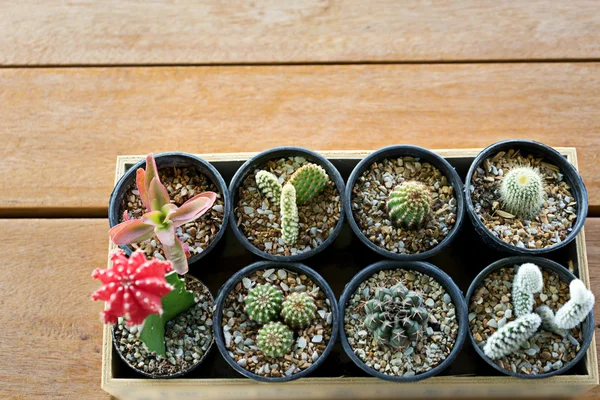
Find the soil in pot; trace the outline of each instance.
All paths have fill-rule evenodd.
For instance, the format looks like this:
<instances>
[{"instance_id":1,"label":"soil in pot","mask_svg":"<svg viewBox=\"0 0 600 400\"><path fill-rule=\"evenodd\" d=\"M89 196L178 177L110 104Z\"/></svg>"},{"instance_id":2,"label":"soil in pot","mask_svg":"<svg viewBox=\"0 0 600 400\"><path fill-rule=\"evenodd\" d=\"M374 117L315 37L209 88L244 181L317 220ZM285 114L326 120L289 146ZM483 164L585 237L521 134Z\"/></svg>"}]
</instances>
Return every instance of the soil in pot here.
<instances>
[{"instance_id":1,"label":"soil in pot","mask_svg":"<svg viewBox=\"0 0 600 400\"><path fill-rule=\"evenodd\" d=\"M344 317L344 327L350 346L356 355L368 366L384 374L395 376L413 376L429 371L445 360L451 352L458 335L458 323L455 306L450 296L441 284L431 277L414 270L394 269L396 270L382 270L360 284L355 292L349 299ZM406 288L419 294L423 301L423 305L430 317L415 341L399 348L378 344L372 331L365 326L367 315L365 307L368 301L376 298L380 289L392 287L401 282Z\"/></svg>"},{"instance_id":2,"label":"soil in pot","mask_svg":"<svg viewBox=\"0 0 600 400\"><path fill-rule=\"evenodd\" d=\"M489 337L507 323L516 319L512 302L512 284L518 266L496 269L487 276L473 294L469 305L469 319L470 329L477 344L482 348ZM583 341L583 334L580 327L573 328L567 337L562 337L555 333L547 331L540 327L533 337L516 352L495 361L497 365L504 369L517 373L528 374L542 374L557 370L574 358L580 349L580 345ZM555 312L569 300L569 285L562 281L556 273L542 268L544 284L542 291L534 295L535 302L534 309L545 304Z\"/></svg>"},{"instance_id":3,"label":"soil in pot","mask_svg":"<svg viewBox=\"0 0 600 400\"><path fill-rule=\"evenodd\" d=\"M362 232L371 242L388 251L401 254L417 254L431 249L441 242L453 227L456 221L457 206L453 188L449 183L447 178L432 164L410 156L391 158L374 163L357 179L352 191L352 209L355 220ZM429 216L419 225L409 228L403 227L396 223L392 223L386 204L389 196L396 186L408 181L416 181L422 183L428 188L431 199Z\"/></svg>"},{"instance_id":4,"label":"soil in pot","mask_svg":"<svg viewBox=\"0 0 600 400\"><path fill-rule=\"evenodd\" d=\"M482 164L477 167L470 184L471 197L475 211L485 226L496 236L506 243L521 248L538 249L547 248L563 241L571 230L577 215L577 204L569 186L557 166L544 161L544 158L512 149L507 151L500 151L492 157L485 159ZM534 168L541 174L545 188L543 202L538 213L532 217L517 217L506 210L500 195L500 185L505 174L512 168L526 166Z\"/></svg>"},{"instance_id":5,"label":"soil in pot","mask_svg":"<svg viewBox=\"0 0 600 400\"><path fill-rule=\"evenodd\" d=\"M299 232L297 242L292 245L285 244L281 234L280 204L276 202L270 202L258 189L256 181L256 173L263 170L273 173L281 184L285 184L290 176L299 168L309 163L304 157L297 157L282 158L270 160L247 175L240 186L234 211L238 225L249 241L260 250L273 255L289 256L308 251L321 245L334 231L342 212L342 205L339 192L331 178L322 192L311 201L304 204L298 205L299 225Z\"/></svg>"},{"instance_id":6,"label":"soil in pot","mask_svg":"<svg viewBox=\"0 0 600 400\"><path fill-rule=\"evenodd\" d=\"M198 280L185 274L186 289L194 293L196 305L167 323L165 331L166 358L149 352L144 344L139 339L139 332L138 327L128 328L119 318L119 323L114 328L114 332L117 348L121 355L132 368L156 377L168 377L191 369L202 361L213 343L212 322L212 310L213 298L207 287Z\"/></svg>"},{"instance_id":7,"label":"soil in pot","mask_svg":"<svg viewBox=\"0 0 600 400\"><path fill-rule=\"evenodd\" d=\"M202 252L215 238L221 228L224 217L224 200L216 185L209 180L205 175L197 173L194 168L159 168L159 176L161 181L166 188L172 203L176 204L178 207L194 196L203 192L210 191L217 193L217 198L212 208L199 218L194 221L177 228L177 236L188 245L192 257ZM131 219L139 219L146 212L134 182L133 181L126 191L121 204L121 214L126 210ZM134 250L140 248L149 256L164 260L164 254L161 243L154 237L145 241L129 245ZM119 222L123 222L123 215L121 215Z\"/></svg>"},{"instance_id":8,"label":"soil in pot","mask_svg":"<svg viewBox=\"0 0 600 400\"><path fill-rule=\"evenodd\" d=\"M310 367L324 352L331 337L332 331L333 316L329 301L324 291L306 275L284 269L267 269L257 271L242 279L227 297L224 304L222 327L224 336L225 346L230 356L243 368L255 374L267 377L280 377L289 376L300 372ZM244 300L250 289L263 284L269 284L279 288L285 297L294 292L306 292L314 298L317 309L316 316L306 328L292 328L294 338L293 344L289 352L282 357L269 357L263 354L257 345L257 334L263 325L249 319L245 311L245 304Z\"/></svg>"}]
</instances>

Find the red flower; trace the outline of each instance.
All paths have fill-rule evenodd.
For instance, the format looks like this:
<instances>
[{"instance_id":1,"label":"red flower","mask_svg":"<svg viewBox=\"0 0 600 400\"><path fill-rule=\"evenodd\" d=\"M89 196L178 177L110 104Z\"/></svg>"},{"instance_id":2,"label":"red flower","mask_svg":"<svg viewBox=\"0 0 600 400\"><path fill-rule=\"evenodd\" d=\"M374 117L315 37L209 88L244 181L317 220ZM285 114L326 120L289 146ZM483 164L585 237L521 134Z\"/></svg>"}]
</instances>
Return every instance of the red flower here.
<instances>
[{"instance_id":1,"label":"red flower","mask_svg":"<svg viewBox=\"0 0 600 400\"><path fill-rule=\"evenodd\" d=\"M101 281L103 286L91 295L92 300L101 300L106 302L108 306L102 313L104 323L113 324L117 323L117 318L123 316L126 320L128 326L140 325L149 314L162 314L162 306L161 299L174 288L165 280L165 273L172 271L171 263L153 259L147 260L142 250L136 250L128 260L122 250L117 250L111 254L112 266L107 269L97 269L93 271L92 277Z\"/></svg>"}]
</instances>

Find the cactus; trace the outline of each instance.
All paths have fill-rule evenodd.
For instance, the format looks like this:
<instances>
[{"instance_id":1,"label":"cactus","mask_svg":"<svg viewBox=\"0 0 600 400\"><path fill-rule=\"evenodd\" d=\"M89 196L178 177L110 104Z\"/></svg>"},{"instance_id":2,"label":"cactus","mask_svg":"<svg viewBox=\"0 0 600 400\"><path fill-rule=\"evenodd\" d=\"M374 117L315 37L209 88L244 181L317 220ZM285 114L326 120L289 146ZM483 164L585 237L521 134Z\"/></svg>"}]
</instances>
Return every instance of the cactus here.
<instances>
[{"instance_id":1,"label":"cactus","mask_svg":"<svg viewBox=\"0 0 600 400\"><path fill-rule=\"evenodd\" d=\"M316 316L316 312L317 308L314 300L310 295L305 292L296 292L287 296L282 305L281 315L286 324L294 328L301 328L307 326Z\"/></svg>"},{"instance_id":2,"label":"cactus","mask_svg":"<svg viewBox=\"0 0 600 400\"><path fill-rule=\"evenodd\" d=\"M506 210L518 217L534 217L539 211L543 203L544 189L543 179L539 172L535 169L530 167L518 167L507 172L501 183L500 190L501 200L504 202Z\"/></svg>"},{"instance_id":3,"label":"cactus","mask_svg":"<svg viewBox=\"0 0 600 400\"><path fill-rule=\"evenodd\" d=\"M555 315L553 311L546 305L543 305L535 309L535 313L539 315L541 319L541 325L542 329L546 330L546 331L555 333L565 338L568 334L568 330L558 328L558 327L554 321Z\"/></svg>"},{"instance_id":4,"label":"cactus","mask_svg":"<svg viewBox=\"0 0 600 400\"><path fill-rule=\"evenodd\" d=\"M501 358L510 354L518 350L523 342L527 342L535 333L542 322L540 316L534 313L530 313L522 316L515 320L506 324L487 339L483 349L484 353L493 360Z\"/></svg>"},{"instance_id":5,"label":"cactus","mask_svg":"<svg viewBox=\"0 0 600 400\"><path fill-rule=\"evenodd\" d=\"M281 231L284 242L289 245L293 245L297 241L299 230L299 221L298 210L296 202L296 191L294 185L287 183L289 184L284 185L282 190L280 202L281 214Z\"/></svg>"},{"instance_id":6,"label":"cactus","mask_svg":"<svg viewBox=\"0 0 600 400\"><path fill-rule=\"evenodd\" d=\"M426 220L430 213L431 205L431 197L430 192L425 184L415 181L406 181L395 187L389 195L387 206L391 220L395 224L400 224L408 228L417 226L421 224Z\"/></svg>"},{"instance_id":7,"label":"cactus","mask_svg":"<svg viewBox=\"0 0 600 400\"><path fill-rule=\"evenodd\" d=\"M512 293L512 301L516 317L522 316L532 312L535 301L534 300L534 293L540 292L543 287L543 276L538 266L531 263L527 263L520 266L513 280Z\"/></svg>"},{"instance_id":8,"label":"cactus","mask_svg":"<svg viewBox=\"0 0 600 400\"><path fill-rule=\"evenodd\" d=\"M583 282L579 279L575 279L569 284L570 292L570 300L565 304L556 312L554 320L555 325L560 329L564 329L568 330L574 328L584 320L592 309L594 305L595 298L592 292L586 288Z\"/></svg>"},{"instance_id":9,"label":"cactus","mask_svg":"<svg viewBox=\"0 0 600 400\"><path fill-rule=\"evenodd\" d=\"M329 180L329 178L326 172L322 167L312 163L309 163L299 168L293 173L288 182L294 186L296 190L296 198L297 204L302 205L311 201L323 191Z\"/></svg>"},{"instance_id":10,"label":"cactus","mask_svg":"<svg viewBox=\"0 0 600 400\"><path fill-rule=\"evenodd\" d=\"M249 291L244 300L246 306L245 311L250 318L258 323L263 324L275 319L279 315L284 298L282 292L276 287L272 285L266 284L264 285L258 285L251 289Z\"/></svg>"},{"instance_id":11,"label":"cactus","mask_svg":"<svg viewBox=\"0 0 600 400\"><path fill-rule=\"evenodd\" d=\"M256 173L255 179L258 187L262 194L271 202L276 203L280 201L280 198L282 187L275 175L269 172L261 170Z\"/></svg>"},{"instance_id":12,"label":"cactus","mask_svg":"<svg viewBox=\"0 0 600 400\"><path fill-rule=\"evenodd\" d=\"M375 339L378 344L388 345L394 348L404 347L417 339L424 329L429 315L423 305L422 298L416 293L407 289L403 284L399 283L392 287L379 290L375 297L367 302L364 307L366 314L364 325L372 332Z\"/></svg>"},{"instance_id":13,"label":"cactus","mask_svg":"<svg viewBox=\"0 0 600 400\"><path fill-rule=\"evenodd\" d=\"M289 352L293 343L293 332L285 325L280 322L270 322L262 327L258 332L256 342L257 346L266 356L279 358Z\"/></svg>"}]
</instances>

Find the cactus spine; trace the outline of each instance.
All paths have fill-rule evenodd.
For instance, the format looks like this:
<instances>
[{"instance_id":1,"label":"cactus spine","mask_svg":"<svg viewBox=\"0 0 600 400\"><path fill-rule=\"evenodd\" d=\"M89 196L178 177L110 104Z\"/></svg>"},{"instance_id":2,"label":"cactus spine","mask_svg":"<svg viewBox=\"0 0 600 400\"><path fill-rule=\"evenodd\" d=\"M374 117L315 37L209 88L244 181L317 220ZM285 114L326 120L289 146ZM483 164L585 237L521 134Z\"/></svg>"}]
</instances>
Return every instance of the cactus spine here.
<instances>
[{"instance_id":1,"label":"cactus spine","mask_svg":"<svg viewBox=\"0 0 600 400\"><path fill-rule=\"evenodd\" d=\"M538 266L531 263L527 263L520 266L513 280L512 301L516 317L522 316L532 312L534 305L534 293L540 292L543 287L543 276Z\"/></svg>"},{"instance_id":2,"label":"cactus spine","mask_svg":"<svg viewBox=\"0 0 600 400\"><path fill-rule=\"evenodd\" d=\"M287 296L282 305L281 315L286 323L288 325L295 328L301 328L307 326L316 316L317 307L313 298L305 292L295 292Z\"/></svg>"},{"instance_id":3,"label":"cactus spine","mask_svg":"<svg viewBox=\"0 0 600 400\"><path fill-rule=\"evenodd\" d=\"M282 292L277 287L267 284L265 285L258 285L251 289L249 291L244 300L246 306L245 310L248 316L253 320L261 324L271 321L277 317L281 309L284 298Z\"/></svg>"},{"instance_id":4,"label":"cactus spine","mask_svg":"<svg viewBox=\"0 0 600 400\"><path fill-rule=\"evenodd\" d=\"M543 329L549 332L553 332L559 335L564 337L568 335L568 330L558 328L554 320L555 316L554 312L546 305L543 305L535 309L535 313L539 315L542 321L541 325L542 329Z\"/></svg>"},{"instance_id":5,"label":"cactus spine","mask_svg":"<svg viewBox=\"0 0 600 400\"><path fill-rule=\"evenodd\" d=\"M543 179L539 172L535 169L530 167L518 167L507 172L501 183L500 190L500 195L507 211L519 217L534 217L539 211L543 203L544 189Z\"/></svg>"},{"instance_id":6,"label":"cactus spine","mask_svg":"<svg viewBox=\"0 0 600 400\"><path fill-rule=\"evenodd\" d=\"M286 326L280 322L270 322L262 327L258 332L256 342L258 347L266 356L279 358L289 352L293 343L293 332Z\"/></svg>"},{"instance_id":7,"label":"cactus spine","mask_svg":"<svg viewBox=\"0 0 600 400\"><path fill-rule=\"evenodd\" d=\"M407 228L414 227L421 224L426 220L430 213L431 205L431 197L430 192L425 184L415 181L407 181L395 187L389 195L387 206L391 220L395 225L399 223Z\"/></svg>"},{"instance_id":8,"label":"cactus spine","mask_svg":"<svg viewBox=\"0 0 600 400\"><path fill-rule=\"evenodd\" d=\"M280 198L282 187L275 175L267 171L261 170L256 173L255 179L258 187L262 194L270 201L275 203L280 201Z\"/></svg>"},{"instance_id":9,"label":"cactus spine","mask_svg":"<svg viewBox=\"0 0 600 400\"><path fill-rule=\"evenodd\" d=\"M282 237L285 243L292 246L297 240L299 231L299 221L298 210L296 202L296 192L295 187L289 183L284 185L282 190L280 202L281 216L281 227Z\"/></svg>"},{"instance_id":10,"label":"cactus spine","mask_svg":"<svg viewBox=\"0 0 600 400\"><path fill-rule=\"evenodd\" d=\"M568 330L573 328L580 324L587 316L593 307L595 298L592 292L587 289L582 281L578 279L576 279L570 282L570 300L557 311L555 315L554 322L559 329L564 329Z\"/></svg>"},{"instance_id":11,"label":"cactus spine","mask_svg":"<svg viewBox=\"0 0 600 400\"><path fill-rule=\"evenodd\" d=\"M540 316L534 313L530 313L522 316L515 320L505 325L488 338L483 350L486 355L493 360L501 358L518 350L521 344L529 340L535 333L541 324L541 320Z\"/></svg>"},{"instance_id":12,"label":"cactus spine","mask_svg":"<svg viewBox=\"0 0 600 400\"><path fill-rule=\"evenodd\" d=\"M388 345L395 348L405 347L417 339L424 329L429 316L428 312L423 306L422 298L416 293L407 289L403 284L399 283L392 287L379 290L375 297L365 304L366 317L364 323L365 327L372 332L376 342L381 345Z\"/></svg>"},{"instance_id":13,"label":"cactus spine","mask_svg":"<svg viewBox=\"0 0 600 400\"><path fill-rule=\"evenodd\" d=\"M329 180L329 178L326 172L322 167L312 163L309 163L299 168L293 173L288 182L294 186L296 190L296 198L297 204L302 205L311 201L323 191Z\"/></svg>"}]
</instances>

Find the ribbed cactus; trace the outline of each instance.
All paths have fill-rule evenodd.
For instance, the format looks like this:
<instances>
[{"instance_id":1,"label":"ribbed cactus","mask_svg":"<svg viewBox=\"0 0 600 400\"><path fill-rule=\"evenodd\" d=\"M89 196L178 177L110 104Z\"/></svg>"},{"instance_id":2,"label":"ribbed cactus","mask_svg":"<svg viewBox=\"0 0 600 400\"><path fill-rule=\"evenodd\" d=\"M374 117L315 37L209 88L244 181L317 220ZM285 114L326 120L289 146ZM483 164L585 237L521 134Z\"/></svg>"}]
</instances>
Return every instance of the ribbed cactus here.
<instances>
[{"instance_id":1,"label":"ribbed cactus","mask_svg":"<svg viewBox=\"0 0 600 400\"><path fill-rule=\"evenodd\" d=\"M502 180L500 188L501 199L504 203L507 211L519 217L534 217L539 211L543 203L544 190L544 185L542 175L536 169L529 167L518 167L508 171Z\"/></svg>"},{"instance_id":2,"label":"ribbed cactus","mask_svg":"<svg viewBox=\"0 0 600 400\"><path fill-rule=\"evenodd\" d=\"M326 172L322 167L312 163L309 163L299 168L293 173L288 182L294 186L296 190L296 198L297 204L302 205L309 202L321 193L326 186L329 180L329 178Z\"/></svg>"},{"instance_id":3,"label":"ribbed cactus","mask_svg":"<svg viewBox=\"0 0 600 400\"><path fill-rule=\"evenodd\" d=\"M387 207L391 219L394 224L399 224L408 228L417 226L423 223L428 217L430 213L432 199L429 189L425 184L415 181L406 181L395 187L389 195Z\"/></svg>"},{"instance_id":4,"label":"ribbed cactus","mask_svg":"<svg viewBox=\"0 0 600 400\"><path fill-rule=\"evenodd\" d=\"M280 358L290 351L294 340L292 330L280 322L270 322L262 327L258 332L256 342L257 346L266 356Z\"/></svg>"},{"instance_id":5,"label":"ribbed cactus","mask_svg":"<svg viewBox=\"0 0 600 400\"><path fill-rule=\"evenodd\" d=\"M535 313L539 315L541 319L541 328L549 332L553 332L559 335L564 337L568 335L568 330L558 328L554 320L555 316L554 312L546 305L543 305L535 309Z\"/></svg>"},{"instance_id":6,"label":"ribbed cactus","mask_svg":"<svg viewBox=\"0 0 600 400\"><path fill-rule=\"evenodd\" d=\"M422 298L416 293L407 289L403 284L399 283L389 288L380 289L376 296L365 304L364 309L366 313L364 324L373 334L374 338L378 344L384 344L396 348L405 347L418 338L425 328L429 315L423 304Z\"/></svg>"},{"instance_id":7,"label":"ribbed cactus","mask_svg":"<svg viewBox=\"0 0 600 400\"><path fill-rule=\"evenodd\" d=\"M313 297L305 292L294 292L287 296L282 305L281 315L286 324L295 328L301 328L307 326L316 316L317 307Z\"/></svg>"},{"instance_id":8,"label":"ribbed cactus","mask_svg":"<svg viewBox=\"0 0 600 400\"><path fill-rule=\"evenodd\" d=\"M280 198L282 187L275 175L267 171L261 170L256 173L255 179L258 187L262 194L270 201L276 203L280 201Z\"/></svg>"},{"instance_id":9,"label":"ribbed cactus","mask_svg":"<svg viewBox=\"0 0 600 400\"><path fill-rule=\"evenodd\" d=\"M299 230L299 221L298 210L296 202L296 191L294 185L287 183L289 184L284 185L282 190L280 202L281 216L281 231L284 242L289 245L293 245L297 241Z\"/></svg>"},{"instance_id":10,"label":"ribbed cactus","mask_svg":"<svg viewBox=\"0 0 600 400\"><path fill-rule=\"evenodd\" d=\"M251 289L249 291L244 300L245 304L245 310L248 316L253 320L261 324L263 324L277 318L280 312L284 297L281 291L273 285L266 284L264 285L258 285Z\"/></svg>"},{"instance_id":11,"label":"ribbed cactus","mask_svg":"<svg viewBox=\"0 0 600 400\"><path fill-rule=\"evenodd\" d=\"M531 313L533 311L534 303L534 293L540 292L543 287L543 276L538 266L531 263L527 263L520 266L513 280L512 293L512 301L515 314L518 317Z\"/></svg>"},{"instance_id":12,"label":"ribbed cactus","mask_svg":"<svg viewBox=\"0 0 600 400\"><path fill-rule=\"evenodd\" d=\"M541 324L541 320L540 316L534 313L530 313L522 316L515 320L506 324L487 339L483 349L484 353L490 358L495 360L508 355L518 350L523 342L527 342L535 333Z\"/></svg>"},{"instance_id":13,"label":"ribbed cactus","mask_svg":"<svg viewBox=\"0 0 600 400\"><path fill-rule=\"evenodd\" d=\"M570 300L557 311L555 315L554 322L559 329L566 329L568 330L576 327L584 320L592 309L594 305L595 298L593 293L585 287L584 283L580 279L576 279L570 282Z\"/></svg>"}]
</instances>

